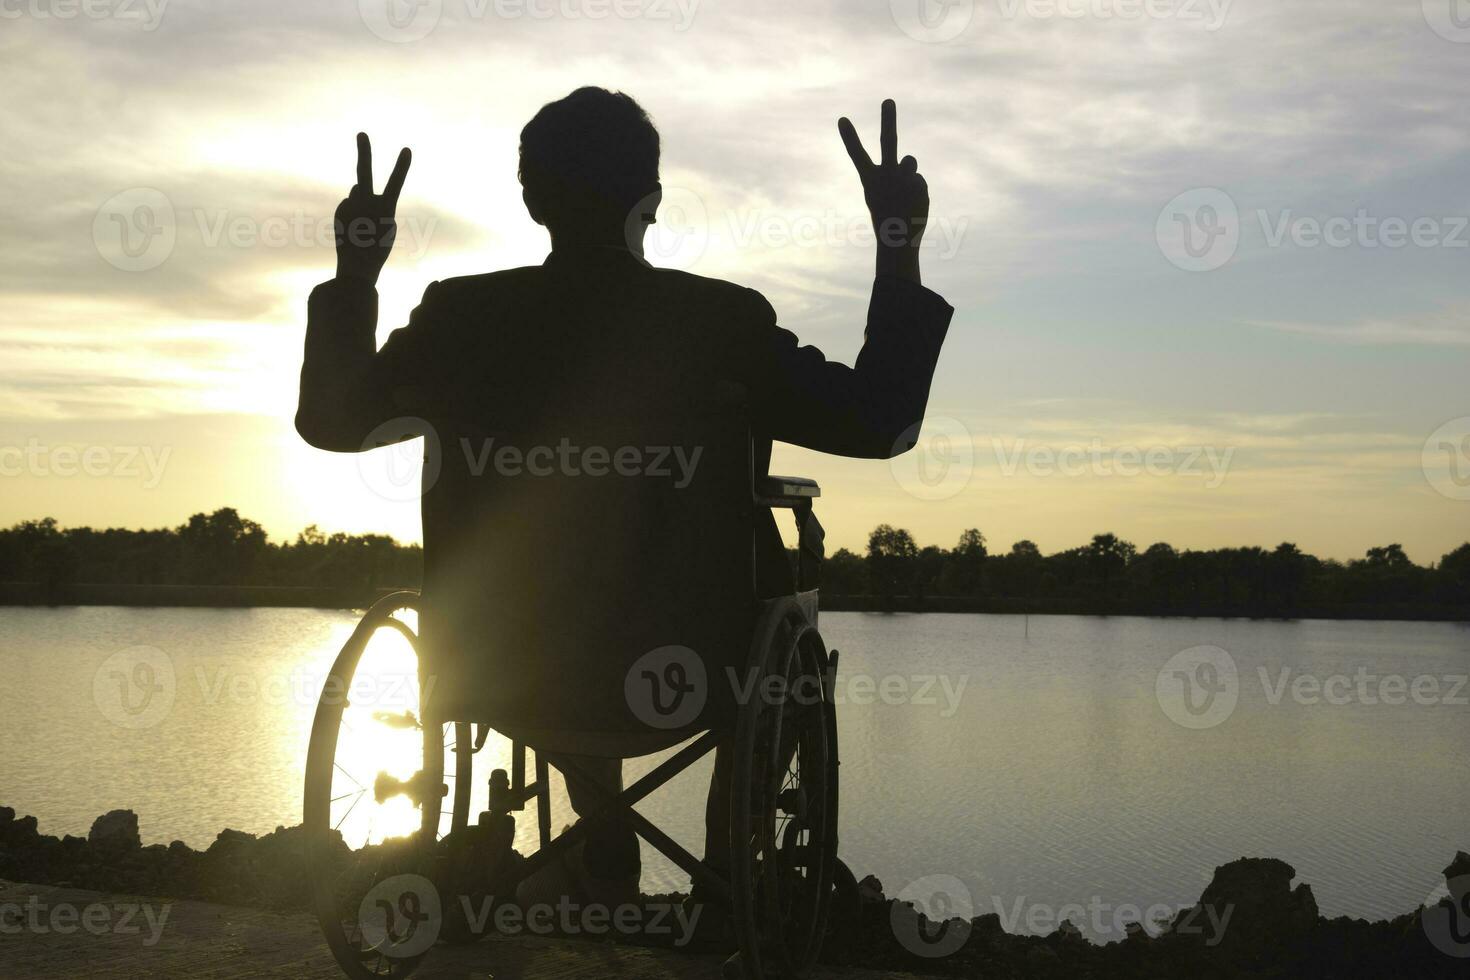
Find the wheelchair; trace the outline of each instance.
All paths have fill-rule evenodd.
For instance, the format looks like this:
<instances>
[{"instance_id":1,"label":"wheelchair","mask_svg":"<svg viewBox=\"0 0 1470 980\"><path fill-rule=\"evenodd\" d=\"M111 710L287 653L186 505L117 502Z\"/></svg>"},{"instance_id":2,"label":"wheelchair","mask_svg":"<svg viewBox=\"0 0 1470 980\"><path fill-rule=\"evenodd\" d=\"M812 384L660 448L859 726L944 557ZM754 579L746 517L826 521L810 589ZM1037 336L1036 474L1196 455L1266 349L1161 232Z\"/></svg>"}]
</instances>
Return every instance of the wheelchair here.
<instances>
[{"instance_id":1,"label":"wheelchair","mask_svg":"<svg viewBox=\"0 0 1470 980\"><path fill-rule=\"evenodd\" d=\"M378 600L357 625L329 671L312 727L305 775L304 828L315 911L330 949L349 978L406 977L449 946L495 933L463 915L479 902L512 903L517 884L568 854L600 820L618 820L689 875L699 894L728 912L726 977L799 977L815 962L826 936L834 892L847 872L838 859L838 744L833 689L838 653L828 650L817 628L818 580L825 546L813 505L821 489L810 479L753 476L747 428L740 435L744 459L710 479L726 489L741 478L740 498L679 497L684 514L739 511L738 534L750 534L757 514L769 522L779 510L795 516L797 543L793 593L761 599L750 567L736 576L748 585L738 620L686 610L707 631L745 629L713 657L674 643L613 653L564 718L608 701L623 702L623 716L601 726L613 730L590 752L584 740L575 754L625 759L673 749L672 755L618 793L601 789L597 813L553 836L548 753L565 777L586 779L545 731L503 721L515 704L566 704L560 685L574 678L511 681L497 704L486 704L479 691L492 685L483 678L433 682L455 659L422 634L430 609L418 592L398 592ZM633 807L722 743L731 754L728 872L707 866ZM354 705L354 681L373 636L396 633L417 664L417 702L365 713ZM488 807L472 816L475 761L493 730L510 745L509 768L489 772ZM344 826L374 810L396 814L397 838L369 831L356 850L344 837ZM514 851L516 814L534 804L539 848L524 858ZM388 743L411 744L410 765L397 775L370 771L389 756ZM608 693L616 673L624 677L622 689ZM502 678L517 678L519 672L501 663ZM706 702L690 711L685 696ZM680 589L676 575L660 587Z\"/></svg>"}]
</instances>

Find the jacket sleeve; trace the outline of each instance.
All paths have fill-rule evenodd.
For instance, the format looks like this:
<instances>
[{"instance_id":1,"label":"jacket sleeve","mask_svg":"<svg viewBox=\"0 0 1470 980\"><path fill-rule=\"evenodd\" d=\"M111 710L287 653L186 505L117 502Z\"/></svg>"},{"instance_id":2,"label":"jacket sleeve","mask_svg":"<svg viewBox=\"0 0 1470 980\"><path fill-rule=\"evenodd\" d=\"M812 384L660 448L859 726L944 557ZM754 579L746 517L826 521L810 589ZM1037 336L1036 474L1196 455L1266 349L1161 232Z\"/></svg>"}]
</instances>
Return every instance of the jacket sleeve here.
<instances>
[{"instance_id":1,"label":"jacket sleeve","mask_svg":"<svg viewBox=\"0 0 1470 980\"><path fill-rule=\"evenodd\" d=\"M305 348L295 426L304 441L317 448L341 452L360 452L377 447L378 440L368 441L375 428L405 412L394 385L429 365L429 349L440 334L436 283L431 284L406 326L394 331L381 351L376 349L377 293L371 285L347 279L335 279L315 287L309 299Z\"/></svg>"},{"instance_id":2,"label":"jacket sleeve","mask_svg":"<svg viewBox=\"0 0 1470 980\"><path fill-rule=\"evenodd\" d=\"M760 435L822 452L861 458L892 458L912 448L925 413L931 380L954 309L937 294L920 285L892 277L876 278L869 306L864 345L852 367L828 360L818 348L800 345L795 335L777 325L775 313L763 297L751 290L760 324L749 378L754 422Z\"/></svg>"}]
</instances>

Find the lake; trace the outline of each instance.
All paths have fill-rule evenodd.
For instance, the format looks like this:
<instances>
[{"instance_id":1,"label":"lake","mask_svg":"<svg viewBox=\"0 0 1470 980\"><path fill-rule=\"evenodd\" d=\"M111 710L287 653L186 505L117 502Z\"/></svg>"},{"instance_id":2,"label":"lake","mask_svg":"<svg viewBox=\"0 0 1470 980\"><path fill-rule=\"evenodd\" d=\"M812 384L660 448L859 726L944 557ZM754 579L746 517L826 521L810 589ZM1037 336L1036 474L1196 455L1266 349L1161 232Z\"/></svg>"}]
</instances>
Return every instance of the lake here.
<instances>
[{"instance_id":1,"label":"lake","mask_svg":"<svg viewBox=\"0 0 1470 980\"><path fill-rule=\"evenodd\" d=\"M877 874L890 897L943 894L958 914L997 913L1015 931L1049 931L1069 907L1087 910L1079 924L1096 939L1116 939L1137 910L1191 905L1218 865L1243 856L1281 857L1311 885L1323 914L1381 918L1408 911L1427 900L1457 849L1470 850L1470 786L1464 761L1470 741L1470 628L1457 624L829 613L821 620L824 636L842 654L837 686L843 767L841 854L859 875ZM215 610L88 607L0 609L1 803L40 819L42 833L85 835L96 815L114 807L137 810L145 844L179 839L202 849L225 827L260 833L300 822L302 774L312 714L324 674L357 617L346 612L286 609ZM698 853L708 761L651 796L640 808ZM644 890L683 887L688 879L645 846ZM521 841L534 847L534 810L518 817ZM127 700L132 686L161 692L151 703ZM374 655L392 661L396 637L387 634ZM558 785L555 826L572 819ZM629 773L647 772L656 758L631 761ZM486 751L504 760L507 746L492 740Z\"/></svg>"}]
</instances>

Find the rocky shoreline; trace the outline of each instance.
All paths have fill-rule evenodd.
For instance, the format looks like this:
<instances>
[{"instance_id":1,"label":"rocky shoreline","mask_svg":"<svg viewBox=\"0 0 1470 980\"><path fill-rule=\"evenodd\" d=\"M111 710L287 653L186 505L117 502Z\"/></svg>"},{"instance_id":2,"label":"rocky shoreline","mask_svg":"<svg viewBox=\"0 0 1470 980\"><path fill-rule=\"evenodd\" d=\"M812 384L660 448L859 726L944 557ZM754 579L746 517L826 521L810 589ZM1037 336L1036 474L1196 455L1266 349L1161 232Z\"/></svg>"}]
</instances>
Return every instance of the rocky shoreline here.
<instances>
[{"instance_id":1,"label":"rocky shoreline","mask_svg":"<svg viewBox=\"0 0 1470 980\"><path fill-rule=\"evenodd\" d=\"M1292 884L1296 873L1285 861L1247 857L1219 867L1197 903L1157 929L1130 927L1127 939L1101 946L1090 942L1067 920L1046 937L1006 933L997 913L933 923L911 905L884 896L882 884L870 876L840 894L822 960L832 965L902 970L931 975L998 978L1217 977L1286 978L1293 977L1462 978L1470 975L1470 854L1459 852L1444 873L1451 897L1385 921L1321 917L1309 884ZM174 899L195 899L285 912L306 910L312 890L302 855L303 828L281 828L263 837L227 829L204 851L179 843L142 846L136 814L122 809L99 817L87 837L42 835L35 817L17 817L11 808L0 807L0 879ZM678 901L677 896L648 896L648 903Z\"/></svg>"}]
</instances>

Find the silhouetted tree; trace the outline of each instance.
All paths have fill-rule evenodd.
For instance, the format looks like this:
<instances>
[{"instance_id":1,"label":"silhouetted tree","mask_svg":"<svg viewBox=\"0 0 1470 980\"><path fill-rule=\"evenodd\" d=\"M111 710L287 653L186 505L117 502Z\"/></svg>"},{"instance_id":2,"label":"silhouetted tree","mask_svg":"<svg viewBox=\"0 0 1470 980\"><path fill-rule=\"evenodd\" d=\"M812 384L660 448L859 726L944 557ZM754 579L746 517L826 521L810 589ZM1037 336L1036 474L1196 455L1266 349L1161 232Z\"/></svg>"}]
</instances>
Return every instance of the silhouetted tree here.
<instances>
[{"instance_id":1,"label":"silhouetted tree","mask_svg":"<svg viewBox=\"0 0 1470 980\"><path fill-rule=\"evenodd\" d=\"M838 595L864 595L869 593L868 566L864 558L842 547L835 553L827 558L822 567L822 589L829 594Z\"/></svg>"},{"instance_id":2,"label":"silhouetted tree","mask_svg":"<svg viewBox=\"0 0 1470 980\"><path fill-rule=\"evenodd\" d=\"M868 562L869 582L875 593L888 598L907 593L913 582L918 554L918 549L908 530L898 529L886 524L881 524L870 533L868 544Z\"/></svg>"},{"instance_id":3,"label":"silhouetted tree","mask_svg":"<svg viewBox=\"0 0 1470 980\"><path fill-rule=\"evenodd\" d=\"M942 594L960 596L977 596L983 592L985 562L988 555L985 537L981 531L971 528L962 532L956 546L947 556L939 577L939 587Z\"/></svg>"}]
</instances>

